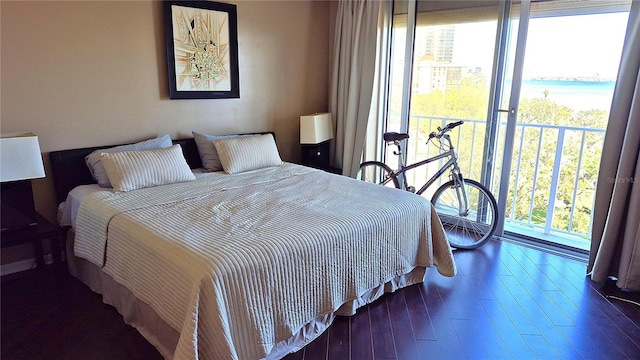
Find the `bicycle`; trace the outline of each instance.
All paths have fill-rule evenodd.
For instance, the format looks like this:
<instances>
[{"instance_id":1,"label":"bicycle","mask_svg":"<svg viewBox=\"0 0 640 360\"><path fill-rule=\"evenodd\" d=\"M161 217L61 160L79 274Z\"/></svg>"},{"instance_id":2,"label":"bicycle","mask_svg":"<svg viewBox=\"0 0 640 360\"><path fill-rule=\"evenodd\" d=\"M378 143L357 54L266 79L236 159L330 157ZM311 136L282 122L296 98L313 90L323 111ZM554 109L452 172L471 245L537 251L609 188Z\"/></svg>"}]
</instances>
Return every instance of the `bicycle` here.
<instances>
[{"instance_id":1,"label":"bicycle","mask_svg":"<svg viewBox=\"0 0 640 360\"><path fill-rule=\"evenodd\" d=\"M383 138L386 143L397 147L393 154L400 157L400 169L392 170L387 164L377 161L366 161L361 164L357 178L361 180L405 190L421 195L443 174L450 168L449 180L438 188L432 196L431 201L442 223L449 242L452 247L459 249L475 249L486 243L494 234L497 224L497 204L494 196L485 186L474 180L464 178L458 164L458 158L448 132L465 122L460 121L448 124L442 128L438 127L436 132L430 133L427 145L432 141L437 141L441 153L437 155L406 166L402 153L400 143L409 138L409 134L392 132L384 133ZM444 158L448 159L444 165L423 185L417 190L408 184L405 172Z\"/></svg>"}]
</instances>

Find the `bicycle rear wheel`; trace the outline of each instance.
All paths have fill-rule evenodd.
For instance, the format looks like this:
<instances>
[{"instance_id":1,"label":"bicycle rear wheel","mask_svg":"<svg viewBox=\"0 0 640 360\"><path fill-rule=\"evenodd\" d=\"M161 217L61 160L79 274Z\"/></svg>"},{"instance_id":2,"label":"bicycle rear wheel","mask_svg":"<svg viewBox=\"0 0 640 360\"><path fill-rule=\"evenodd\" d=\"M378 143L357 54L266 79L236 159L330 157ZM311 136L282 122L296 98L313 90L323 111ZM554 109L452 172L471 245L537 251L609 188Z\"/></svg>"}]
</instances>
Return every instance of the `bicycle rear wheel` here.
<instances>
[{"instance_id":1,"label":"bicycle rear wheel","mask_svg":"<svg viewBox=\"0 0 640 360\"><path fill-rule=\"evenodd\" d=\"M489 240L494 233L497 225L497 204L495 198L486 187L474 180L464 179L464 186L468 201L468 209L461 209L464 202L459 196L459 185L453 181L449 181L436 190L432 198L432 203L441 220L450 245L455 248L464 249L474 249L480 247Z\"/></svg>"},{"instance_id":2,"label":"bicycle rear wheel","mask_svg":"<svg viewBox=\"0 0 640 360\"><path fill-rule=\"evenodd\" d=\"M391 169L385 164L381 162L373 161L369 161L361 164L356 179L390 187L400 188L398 179L393 173Z\"/></svg>"}]
</instances>

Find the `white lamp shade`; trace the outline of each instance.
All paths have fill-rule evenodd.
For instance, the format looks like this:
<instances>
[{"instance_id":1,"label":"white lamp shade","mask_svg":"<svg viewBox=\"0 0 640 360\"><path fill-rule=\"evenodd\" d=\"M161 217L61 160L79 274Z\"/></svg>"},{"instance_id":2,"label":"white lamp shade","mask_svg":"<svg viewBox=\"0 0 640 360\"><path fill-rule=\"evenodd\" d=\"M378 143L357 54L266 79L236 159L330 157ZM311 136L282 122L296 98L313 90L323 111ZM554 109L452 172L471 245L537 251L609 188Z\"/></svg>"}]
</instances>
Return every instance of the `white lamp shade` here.
<instances>
[{"instance_id":1,"label":"white lamp shade","mask_svg":"<svg viewBox=\"0 0 640 360\"><path fill-rule=\"evenodd\" d=\"M32 133L14 133L12 134L2 134L0 138L0 181L5 182L46 177L45 176L44 168L38 140L38 137Z\"/></svg>"},{"instance_id":2,"label":"white lamp shade","mask_svg":"<svg viewBox=\"0 0 640 360\"><path fill-rule=\"evenodd\" d=\"M300 116L300 144L317 144L329 140L333 138L333 128L331 114L329 113L318 113L314 114Z\"/></svg>"}]
</instances>

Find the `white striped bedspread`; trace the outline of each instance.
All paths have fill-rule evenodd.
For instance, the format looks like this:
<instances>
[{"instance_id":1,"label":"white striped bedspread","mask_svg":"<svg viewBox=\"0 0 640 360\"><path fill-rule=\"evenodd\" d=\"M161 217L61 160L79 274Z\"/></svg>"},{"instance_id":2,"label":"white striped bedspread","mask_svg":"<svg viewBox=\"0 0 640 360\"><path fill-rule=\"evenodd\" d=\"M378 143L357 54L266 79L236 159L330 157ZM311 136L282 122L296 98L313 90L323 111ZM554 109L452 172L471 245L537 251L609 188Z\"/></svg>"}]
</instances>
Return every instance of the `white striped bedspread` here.
<instances>
[{"instance_id":1,"label":"white striped bedspread","mask_svg":"<svg viewBox=\"0 0 640 360\"><path fill-rule=\"evenodd\" d=\"M154 309L160 317L180 333L173 359L260 359L268 355L277 343L289 338L318 316L333 312L347 301L356 299L366 291L419 267L436 266L442 275L453 276L456 270L450 247L428 201L417 195L367 183L289 163L279 166L233 175L218 173L198 174L195 181L161 186L120 193L101 191L88 196L81 203L76 224L75 254L103 267L104 271Z\"/></svg>"}]
</instances>

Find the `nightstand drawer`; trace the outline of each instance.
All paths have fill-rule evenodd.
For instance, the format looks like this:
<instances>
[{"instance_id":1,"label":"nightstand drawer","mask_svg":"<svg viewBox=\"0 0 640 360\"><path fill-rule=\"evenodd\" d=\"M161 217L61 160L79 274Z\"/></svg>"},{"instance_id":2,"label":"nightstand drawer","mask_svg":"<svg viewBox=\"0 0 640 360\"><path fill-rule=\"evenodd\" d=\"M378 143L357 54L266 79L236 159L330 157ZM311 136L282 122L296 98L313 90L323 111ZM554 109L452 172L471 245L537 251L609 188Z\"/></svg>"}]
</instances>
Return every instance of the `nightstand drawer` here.
<instances>
[{"instance_id":1,"label":"nightstand drawer","mask_svg":"<svg viewBox=\"0 0 640 360\"><path fill-rule=\"evenodd\" d=\"M331 142L327 141L319 144L301 144L301 160L302 164L307 166L321 168L329 168L330 160L329 156L330 154L330 143Z\"/></svg>"}]
</instances>

